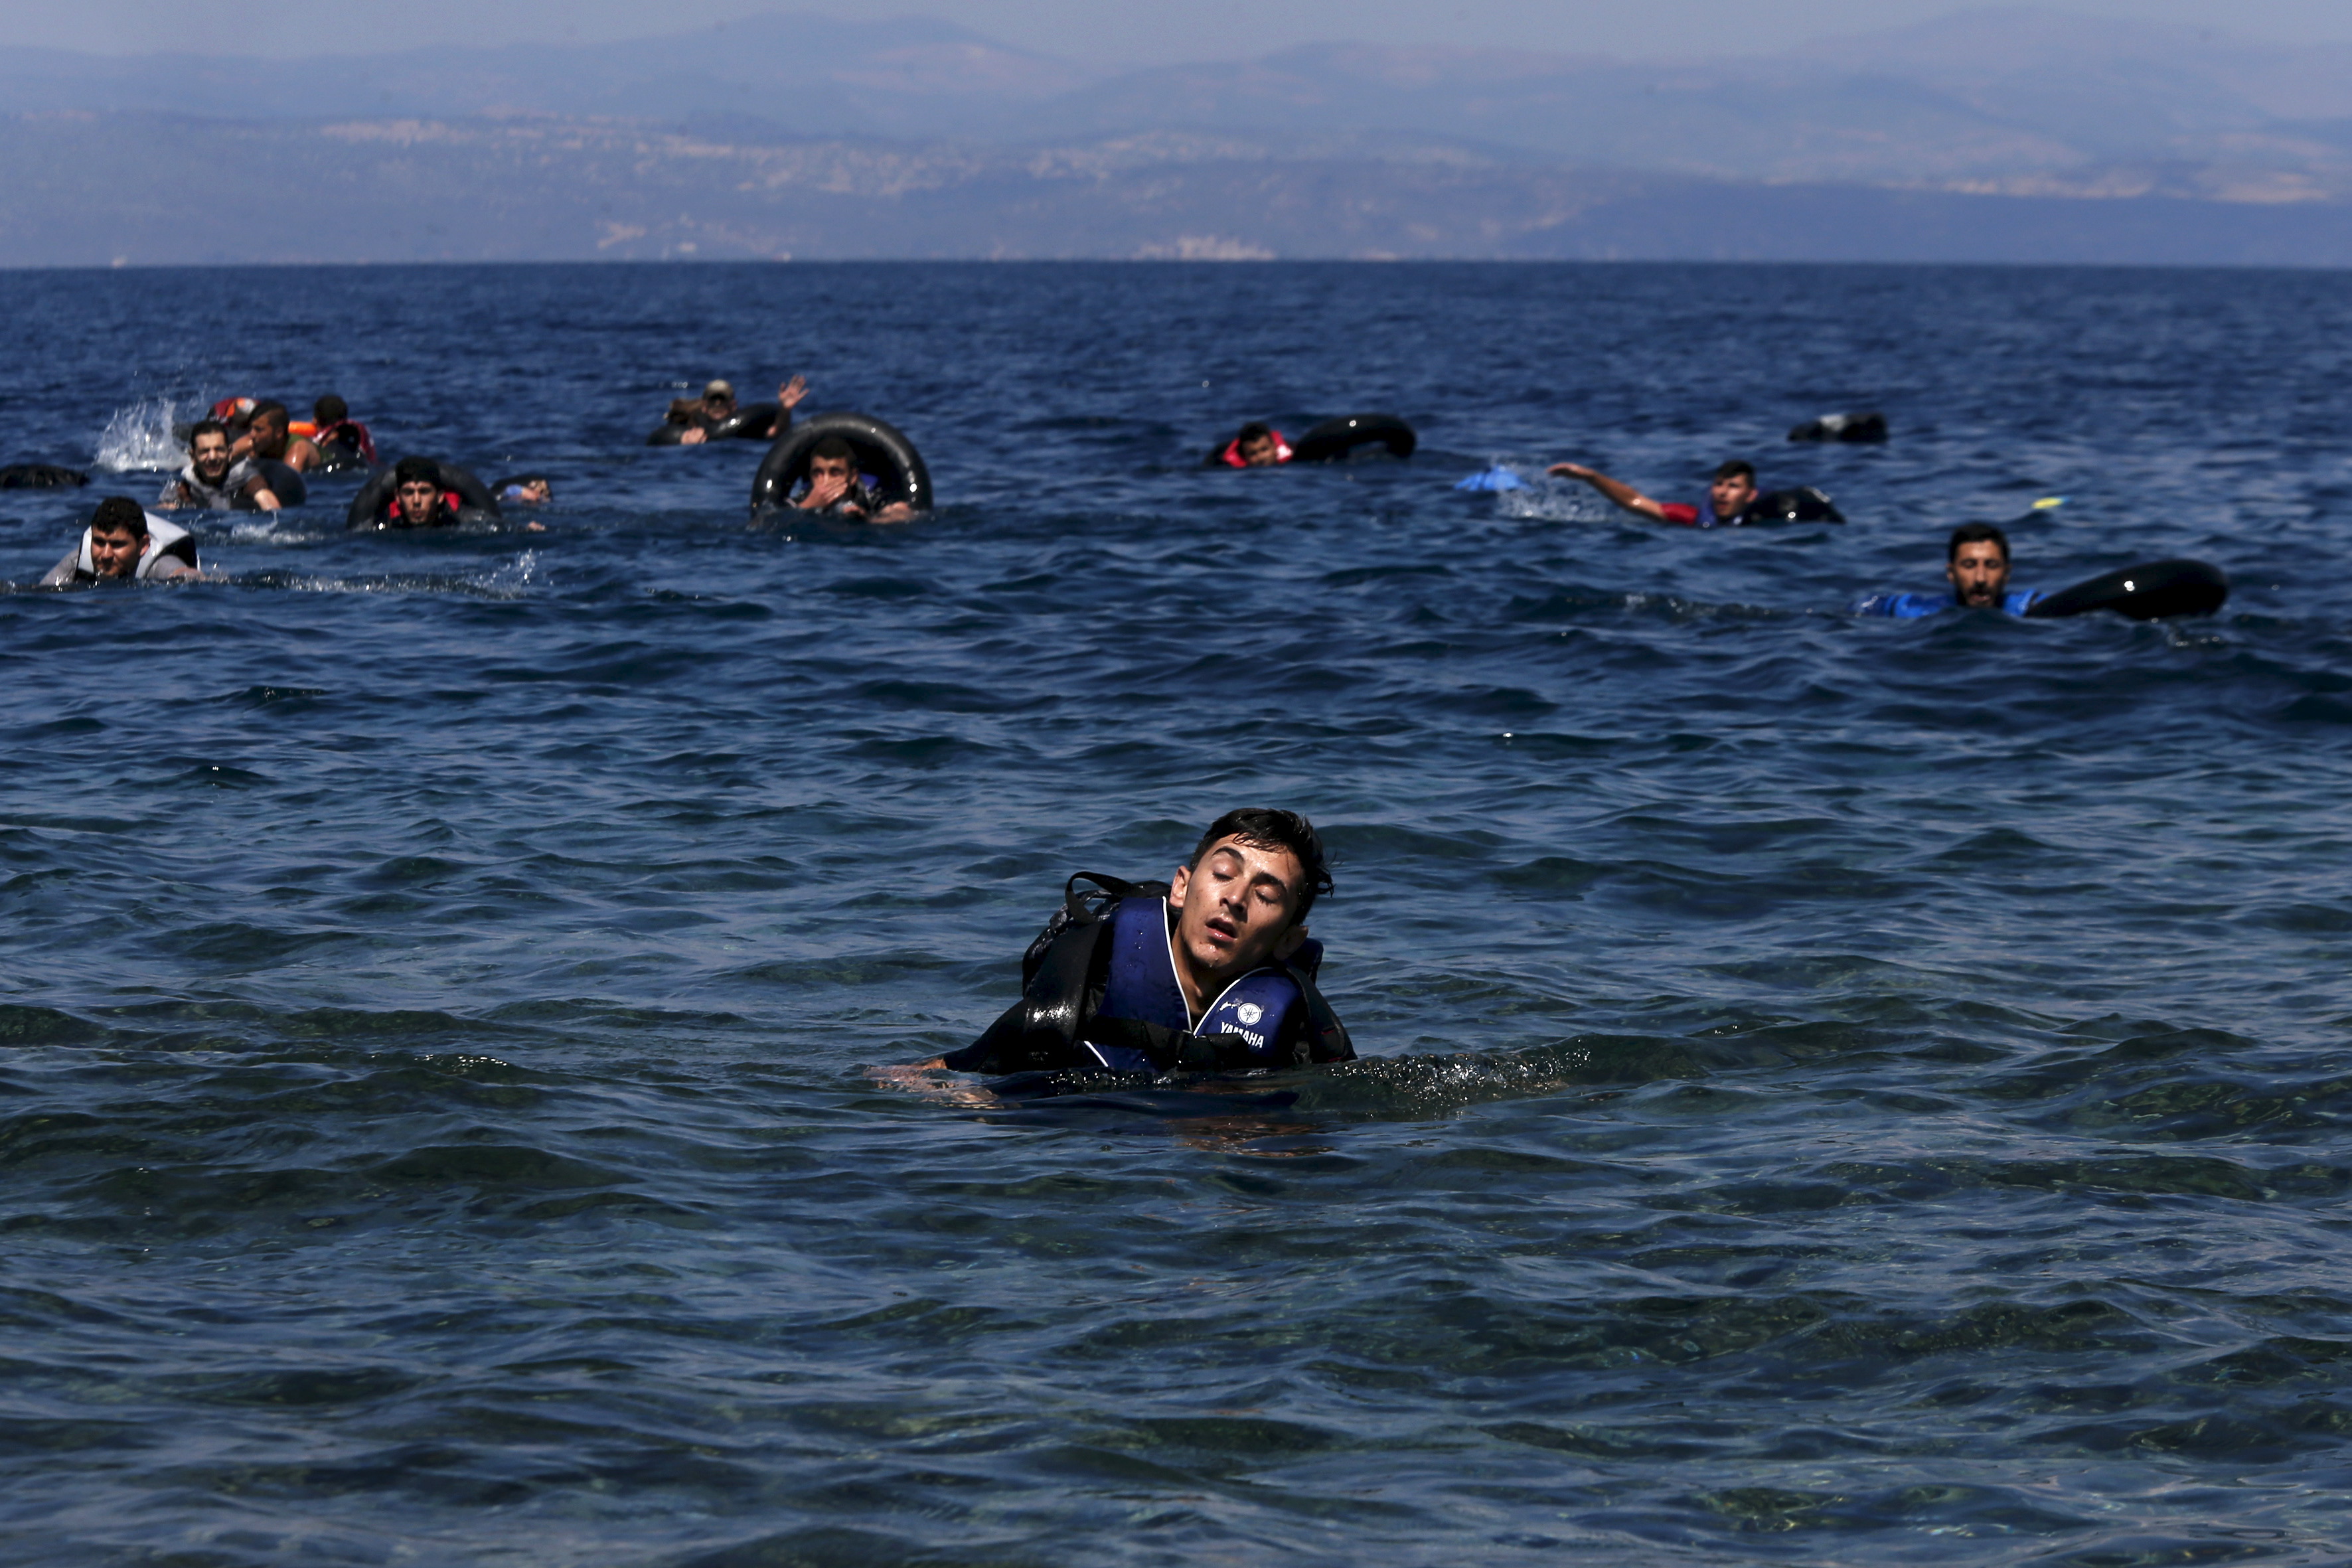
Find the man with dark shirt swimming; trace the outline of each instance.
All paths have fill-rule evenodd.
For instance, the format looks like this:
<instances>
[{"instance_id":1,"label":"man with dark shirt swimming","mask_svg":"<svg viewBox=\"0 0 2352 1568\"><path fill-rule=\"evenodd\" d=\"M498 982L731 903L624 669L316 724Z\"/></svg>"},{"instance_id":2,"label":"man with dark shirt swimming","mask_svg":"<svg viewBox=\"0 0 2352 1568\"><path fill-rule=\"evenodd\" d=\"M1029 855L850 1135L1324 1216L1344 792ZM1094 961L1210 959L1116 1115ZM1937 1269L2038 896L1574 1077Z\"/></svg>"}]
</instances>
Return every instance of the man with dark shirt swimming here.
<instances>
[{"instance_id":1,"label":"man with dark shirt swimming","mask_svg":"<svg viewBox=\"0 0 2352 1568\"><path fill-rule=\"evenodd\" d=\"M1622 510L1652 521L1688 527L1738 526L1758 495L1754 467L1744 460L1729 459L1717 468L1713 479L1706 514L1693 505L1657 502L1631 486L1587 467L1566 462L1551 465L1547 471L1554 477L1573 478L1586 482Z\"/></svg>"},{"instance_id":2,"label":"man with dark shirt swimming","mask_svg":"<svg viewBox=\"0 0 2352 1568\"><path fill-rule=\"evenodd\" d=\"M1019 1072L1148 1074L1284 1068L1353 1058L1353 1045L1313 983L1322 952L1304 923L1317 898L1332 886L1319 837L1306 818L1287 811L1245 808L1218 817L1167 885L1130 884L1082 873L1103 891L1080 896L1072 879L1065 908L1024 959L1024 994L972 1045L927 1062L882 1071L884 1079L919 1086L918 1075L947 1071L1002 1076Z\"/></svg>"},{"instance_id":3,"label":"man with dark shirt swimming","mask_svg":"<svg viewBox=\"0 0 2352 1568\"><path fill-rule=\"evenodd\" d=\"M1851 614L1895 618L1918 618L1958 608L1997 608L2011 616L2024 616L2044 595L2037 590L2010 590L2011 552L2004 531L1991 523L1966 523L1954 531L1948 542L1947 576L1952 590L1946 595L1884 594L1871 595L1851 605Z\"/></svg>"}]
</instances>

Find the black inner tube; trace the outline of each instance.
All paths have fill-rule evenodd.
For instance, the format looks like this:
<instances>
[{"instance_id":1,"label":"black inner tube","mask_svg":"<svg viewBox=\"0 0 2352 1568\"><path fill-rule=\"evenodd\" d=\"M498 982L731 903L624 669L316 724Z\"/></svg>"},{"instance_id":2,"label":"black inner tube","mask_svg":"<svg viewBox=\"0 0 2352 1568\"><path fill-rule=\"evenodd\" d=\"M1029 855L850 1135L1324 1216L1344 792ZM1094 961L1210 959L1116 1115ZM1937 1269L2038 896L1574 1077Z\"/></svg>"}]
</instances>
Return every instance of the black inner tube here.
<instances>
[{"instance_id":1,"label":"black inner tube","mask_svg":"<svg viewBox=\"0 0 2352 1568\"><path fill-rule=\"evenodd\" d=\"M2225 602L2229 592L2226 575L2216 566L2191 559L2168 559L2121 568L2040 598L2026 610L2027 616L2040 618L2066 617L2108 609L2137 621L2214 613Z\"/></svg>"},{"instance_id":2,"label":"black inner tube","mask_svg":"<svg viewBox=\"0 0 2352 1568\"><path fill-rule=\"evenodd\" d=\"M1846 521L1825 492L1811 487L1801 487L1759 494L1738 514L1741 524L1763 522L1843 522Z\"/></svg>"},{"instance_id":3,"label":"black inner tube","mask_svg":"<svg viewBox=\"0 0 2352 1568\"><path fill-rule=\"evenodd\" d=\"M1409 458L1417 447L1417 437L1412 426L1397 416L1374 413L1339 417L1316 426L1295 444L1293 462L1325 462L1350 460L1377 452L1396 458Z\"/></svg>"},{"instance_id":4,"label":"black inner tube","mask_svg":"<svg viewBox=\"0 0 2352 1568\"><path fill-rule=\"evenodd\" d=\"M406 525L385 521L383 513L394 501L397 485L397 463L388 463L373 471L353 500L347 512L348 528L394 528ZM501 514L497 501L479 479L470 471L444 460L427 459L434 462L440 489L457 493L462 500L458 521L470 521L468 514L496 518Z\"/></svg>"},{"instance_id":5,"label":"black inner tube","mask_svg":"<svg viewBox=\"0 0 2352 1568\"><path fill-rule=\"evenodd\" d=\"M0 467L0 489L79 488L89 484L89 475L83 471L55 465L37 463L23 463Z\"/></svg>"},{"instance_id":6,"label":"black inner tube","mask_svg":"<svg viewBox=\"0 0 2352 1568\"><path fill-rule=\"evenodd\" d=\"M255 458L250 460L267 486L283 507L301 506L308 501L307 484L298 470L281 460L265 458Z\"/></svg>"},{"instance_id":7,"label":"black inner tube","mask_svg":"<svg viewBox=\"0 0 2352 1568\"><path fill-rule=\"evenodd\" d=\"M1833 442L1848 444L1885 443L1888 438L1888 426L1885 416L1876 410L1853 413L1829 415L1801 424L1790 430L1787 439L1791 442Z\"/></svg>"},{"instance_id":8,"label":"black inner tube","mask_svg":"<svg viewBox=\"0 0 2352 1568\"><path fill-rule=\"evenodd\" d=\"M777 424L782 409L779 404L768 403L741 406L710 429L709 438L713 441L732 439L748 440L767 440L778 434Z\"/></svg>"},{"instance_id":9,"label":"black inner tube","mask_svg":"<svg viewBox=\"0 0 2352 1568\"><path fill-rule=\"evenodd\" d=\"M698 427L705 429L707 443L726 440L764 440L773 438L782 411L779 404L768 403L738 407L724 419L713 425L704 425L698 420L688 422L667 421L648 434L645 444L649 447L681 446L686 431Z\"/></svg>"},{"instance_id":10,"label":"black inner tube","mask_svg":"<svg viewBox=\"0 0 2352 1568\"><path fill-rule=\"evenodd\" d=\"M919 453L903 434L878 417L846 412L821 415L793 426L763 458L751 489L751 510L754 515L782 511L792 488L807 475L811 453L816 443L829 436L839 436L850 446L859 470L879 481L878 506L902 501L919 512L934 506L932 485Z\"/></svg>"}]
</instances>

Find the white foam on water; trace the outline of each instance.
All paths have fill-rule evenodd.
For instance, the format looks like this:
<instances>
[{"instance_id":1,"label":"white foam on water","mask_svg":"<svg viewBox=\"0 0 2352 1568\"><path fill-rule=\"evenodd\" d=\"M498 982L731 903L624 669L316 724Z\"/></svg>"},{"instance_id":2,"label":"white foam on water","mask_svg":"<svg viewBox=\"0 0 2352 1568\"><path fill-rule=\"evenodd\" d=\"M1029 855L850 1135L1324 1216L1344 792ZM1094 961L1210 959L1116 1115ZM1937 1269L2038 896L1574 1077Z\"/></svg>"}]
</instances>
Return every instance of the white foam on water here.
<instances>
[{"instance_id":1,"label":"white foam on water","mask_svg":"<svg viewBox=\"0 0 2352 1568\"><path fill-rule=\"evenodd\" d=\"M480 587L497 595L519 595L533 587L545 585L546 576L540 565L537 550L525 550L511 564L494 570L479 581Z\"/></svg>"},{"instance_id":2,"label":"white foam on water","mask_svg":"<svg viewBox=\"0 0 2352 1568\"><path fill-rule=\"evenodd\" d=\"M114 411L100 437L92 465L115 471L174 471L184 465L185 455L172 428L178 415L177 404L168 397L145 398Z\"/></svg>"},{"instance_id":3,"label":"white foam on water","mask_svg":"<svg viewBox=\"0 0 2352 1568\"><path fill-rule=\"evenodd\" d=\"M1521 520L1581 522L1612 521L1617 510L1580 483L1563 482L1542 475L1539 467L1531 472L1522 471L1528 482L1524 489L1498 493L1496 499L1496 516Z\"/></svg>"}]
</instances>

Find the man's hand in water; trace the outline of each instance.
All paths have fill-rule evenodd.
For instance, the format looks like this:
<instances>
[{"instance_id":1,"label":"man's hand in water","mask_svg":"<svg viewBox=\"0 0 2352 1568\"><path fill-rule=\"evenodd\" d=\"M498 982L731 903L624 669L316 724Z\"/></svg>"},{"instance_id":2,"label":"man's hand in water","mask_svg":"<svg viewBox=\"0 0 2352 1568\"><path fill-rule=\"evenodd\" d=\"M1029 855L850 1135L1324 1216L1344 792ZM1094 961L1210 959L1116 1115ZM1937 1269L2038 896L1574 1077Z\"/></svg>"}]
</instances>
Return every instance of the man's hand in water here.
<instances>
[{"instance_id":1,"label":"man's hand in water","mask_svg":"<svg viewBox=\"0 0 2352 1568\"><path fill-rule=\"evenodd\" d=\"M791 412L806 397L808 390L804 376L795 374L779 386L778 402L784 411Z\"/></svg>"},{"instance_id":2,"label":"man's hand in water","mask_svg":"<svg viewBox=\"0 0 2352 1568\"><path fill-rule=\"evenodd\" d=\"M1001 1104L994 1095L950 1073L939 1058L920 1063L894 1066L871 1066L866 1068L868 1078L880 1088L908 1092L938 1103L962 1108L988 1108Z\"/></svg>"},{"instance_id":3,"label":"man's hand in water","mask_svg":"<svg viewBox=\"0 0 2352 1568\"><path fill-rule=\"evenodd\" d=\"M854 480L850 476L826 475L814 480L806 496L795 505L801 510L821 510L838 503L847 494Z\"/></svg>"},{"instance_id":4,"label":"man's hand in water","mask_svg":"<svg viewBox=\"0 0 2352 1568\"><path fill-rule=\"evenodd\" d=\"M688 427L681 433L677 445L686 446L704 444L709 440L708 433L701 427L698 426Z\"/></svg>"}]
</instances>

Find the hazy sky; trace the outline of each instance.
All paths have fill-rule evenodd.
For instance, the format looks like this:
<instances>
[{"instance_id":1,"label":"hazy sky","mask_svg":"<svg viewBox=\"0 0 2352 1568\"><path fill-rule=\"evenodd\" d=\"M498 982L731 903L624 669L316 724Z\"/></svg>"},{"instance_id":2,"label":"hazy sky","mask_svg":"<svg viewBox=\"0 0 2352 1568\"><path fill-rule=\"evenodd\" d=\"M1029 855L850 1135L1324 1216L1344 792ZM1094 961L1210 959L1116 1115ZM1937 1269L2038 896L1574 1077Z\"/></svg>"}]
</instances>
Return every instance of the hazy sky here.
<instances>
[{"instance_id":1,"label":"hazy sky","mask_svg":"<svg viewBox=\"0 0 2352 1568\"><path fill-rule=\"evenodd\" d=\"M776 5L757 0L716 0L698 12L636 0L294 0L278 6L245 0L79 0L74 5L0 6L0 42L119 53L176 51L275 55L365 52L436 42L600 41L691 27L690 16L712 21L773 10L811 10L842 16L918 13L957 21L1006 42L1102 66L1256 54L1306 40L1350 37L1394 45L1429 42L1654 57L1774 52L1812 36L1874 30L1971 7L1948 0L1160 0L1152 5L1073 0L919 0L899 6ZM2092 16L2173 23L2287 42L2352 41L2352 5L2339 0L2068 0L2054 8Z\"/></svg>"}]
</instances>

